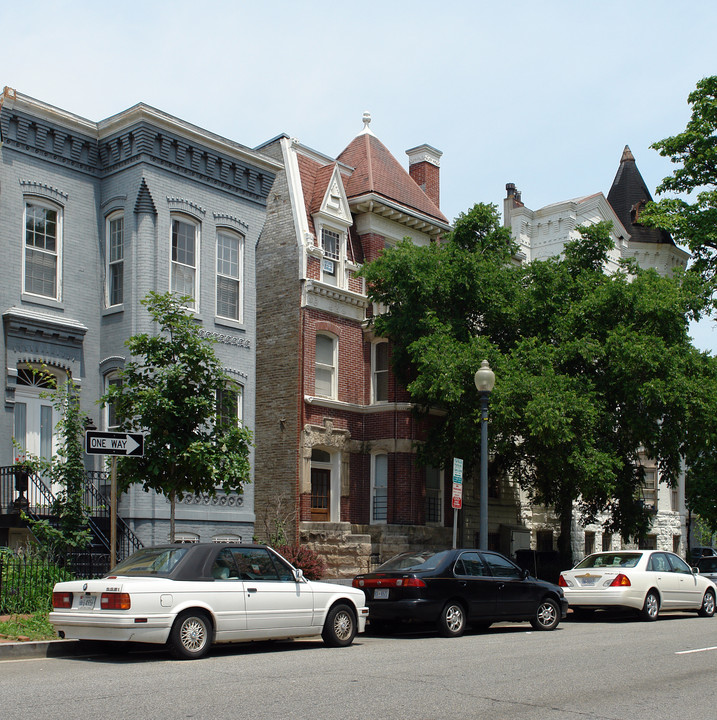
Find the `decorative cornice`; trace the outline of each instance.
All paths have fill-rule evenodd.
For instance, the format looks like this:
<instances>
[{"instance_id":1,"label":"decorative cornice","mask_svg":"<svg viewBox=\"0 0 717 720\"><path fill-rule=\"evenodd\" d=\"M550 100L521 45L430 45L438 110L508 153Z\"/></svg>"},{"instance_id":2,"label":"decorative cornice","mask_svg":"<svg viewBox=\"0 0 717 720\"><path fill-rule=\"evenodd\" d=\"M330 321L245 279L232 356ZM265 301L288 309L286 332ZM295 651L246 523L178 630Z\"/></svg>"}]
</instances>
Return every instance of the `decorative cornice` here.
<instances>
[{"instance_id":1,"label":"decorative cornice","mask_svg":"<svg viewBox=\"0 0 717 720\"><path fill-rule=\"evenodd\" d=\"M58 341L66 345L81 346L88 330L87 326L77 321L13 306L4 312L2 316L6 326L8 336L23 337L30 337L34 340L43 339Z\"/></svg>"},{"instance_id":2,"label":"decorative cornice","mask_svg":"<svg viewBox=\"0 0 717 720\"><path fill-rule=\"evenodd\" d=\"M307 280L305 285L307 294L311 294L326 298L360 308L364 309L369 306L369 301L367 297L351 291L324 284L315 280Z\"/></svg>"},{"instance_id":3,"label":"decorative cornice","mask_svg":"<svg viewBox=\"0 0 717 720\"><path fill-rule=\"evenodd\" d=\"M241 231L249 231L249 225L242 220L233 216L227 214L214 212L213 214L216 225L220 225L229 226Z\"/></svg>"},{"instance_id":4,"label":"decorative cornice","mask_svg":"<svg viewBox=\"0 0 717 720\"><path fill-rule=\"evenodd\" d=\"M67 202L69 195L65 192L44 183L20 179L19 181L23 194L30 194L45 197L63 205Z\"/></svg>"},{"instance_id":5,"label":"decorative cornice","mask_svg":"<svg viewBox=\"0 0 717 720\"><path fill-rule=\"evenodd\" d=\"M372 213L432 237L437 237L451 231L451 226L444 222L392 202L374 193L348 199L353 214Z\"/></svg>"},{"instance_id":6,"label":"decorative cornice","mask_svg":"<svg viewBox=\"0 0 717 720\"><path fill-rule=\"evenodd\" d=\"M252 345L250 339L242 337L220 333L199 328L198 333L200 337L212 340L219 343L250 349Z\"/></svg>"},{"instance_id":7,"label":"decorative cornice","mask_svg":"<svg viewBox=\"0 0 717 720\"><path fill-rule=\"evenodd\" d=\"M197 215L206 216L206 209L191 201L181 198L171 197L167 196L167 201L170 211L178 211L187 213L191 215Z\"/></svg>"}]
</instances>

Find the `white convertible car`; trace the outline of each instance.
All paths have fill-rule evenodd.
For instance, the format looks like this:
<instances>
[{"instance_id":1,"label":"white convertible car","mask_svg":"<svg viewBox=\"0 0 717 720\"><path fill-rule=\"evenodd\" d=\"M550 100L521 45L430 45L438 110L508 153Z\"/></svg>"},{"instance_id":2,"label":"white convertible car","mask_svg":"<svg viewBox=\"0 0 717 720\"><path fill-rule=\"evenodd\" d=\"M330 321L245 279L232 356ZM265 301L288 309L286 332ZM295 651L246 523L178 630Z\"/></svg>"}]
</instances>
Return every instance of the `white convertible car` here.
<instances>
[{"instance_id":1,"label":"white convertible car","mask_svg":"<svg viewBox=\"0 0 717 720\"><path fill-rule=\"evenodd\" d=\"M695 611L702 617L712 617L715 613L715 600L717 596L717 586L709 579L692 570L686 562L674 553L652 550L625 550L600 552L589 555L571 570L561 572L559 584L563 589L570 608L577 614L583 614L599 608L630 608L637 611L644 620L656 620L660 611Z\"/></svg>"},{"instance_id":2,"label":"white convertible car","mask_svg":"<svg viewBox=\"0 0 717 720\"><path fill-rule=\"evenodd\" d=\"M102 641L118 641L167 644L177 657L188 659L203 657L213 643L289 638L320 635L328 646L346 646L351 644L357 632L364 632L368 612L363 591L348 586L310 581L271 548L261 545L181 544L141 549L119 564L105 578L62 582L55 585L50 620L60 637Z\"/></svg>"}]
</instances>

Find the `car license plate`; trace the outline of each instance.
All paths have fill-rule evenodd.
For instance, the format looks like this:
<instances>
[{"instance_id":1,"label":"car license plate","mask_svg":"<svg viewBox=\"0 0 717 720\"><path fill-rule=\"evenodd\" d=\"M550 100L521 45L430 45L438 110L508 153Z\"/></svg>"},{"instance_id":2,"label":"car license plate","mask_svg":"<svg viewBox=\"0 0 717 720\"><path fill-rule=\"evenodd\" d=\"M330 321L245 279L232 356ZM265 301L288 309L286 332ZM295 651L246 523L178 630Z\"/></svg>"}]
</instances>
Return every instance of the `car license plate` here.
<instances>
[{"instance_id":1,"label":"car license plate","mask_svg":"<svg viewBox=\"0 0 717 720\"><path fill-rule=\"evenodd\" d=\"M79 598L78 607L88 609L93 609L95 605L95 597L90 595L84 595Z\"/></svg>"},{"instance_id":2,"label":"car license plate","mask_svg":"<svg viewBox=\"0 0 717 720\"><path fill-rule=\"evenodd\" d=\"M598 578L596 577L583 577L581 578L580 578L582 587L583 586L592 586L596 584Z\"/></svg>"},{"instance_id":3,"label":"car license plate","mask_svg":"<svg viewBox=\"0 0 717 720\"><path fill-rule=\"evenodd\" d=\"M375 600L382 599L388 599L389 595L389 591L386 587L382 589L375 589L373 597Z\"/></svg>"}]
</instances>

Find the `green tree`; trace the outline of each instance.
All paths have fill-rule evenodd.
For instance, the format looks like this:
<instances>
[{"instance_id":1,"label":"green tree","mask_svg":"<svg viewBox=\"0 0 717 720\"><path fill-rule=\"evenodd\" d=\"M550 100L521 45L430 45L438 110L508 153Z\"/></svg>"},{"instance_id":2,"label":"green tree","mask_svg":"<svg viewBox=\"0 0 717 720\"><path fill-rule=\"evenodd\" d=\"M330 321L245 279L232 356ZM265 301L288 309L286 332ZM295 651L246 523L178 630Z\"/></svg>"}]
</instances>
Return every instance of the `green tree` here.
<instances>
[{"instance_id":1,"label":"green tree","mask_svg":"<svg viewBox=\"0 0 717 720\"><path fill-rule=\"evenodd\" d=\"M677 167L671 176L666 177L657 189L657 194L676 193L684 197L666 197L655 203L649 203L640 215L640 222L669 231L677 241L686 245L694 256L690 270L713 282L717 279L717 75L699 80L695 89L688 97L688 102L692 109L690 118L683 132L654 143L651 147L664 157L668 157Z\"/></svg>"},{"instance_id":2,"label":"green tree","mask_svg":"<svg viewBox=\"0 0 717 720\"><path fill-rule=\"evenodd\" d=\"M491 399L491 473L509 473L537 502L555 507L561 523L560 550L569 563L574 506L577 502L583 523L607 510L610 528L626 536L645 534L650 519L640 501L642 451L659 463L662 478L674 483L679 471L686 429L691 413L690 399L678 392L691 375L699 376L707 361L692 348L687 332L689 316L699 304L700 283L686 282L682 276L669 279L631 265L609 276L603 270L611 245L609 225L601 224L582 229L582 239L566 245L564 258L519 265L512 263L514 248L494 206L478 205L457 220L453 232L444 243L418 248L405 241L364 268L371 299L385 305L387 312L374 318L375 331L393 342L393 370L422 411L434 406L445 410L445 421L431 433L422 453L434 465L457 455L475 469L479 457L478 434L479 400L471 379L483 358L488 358L498 378Z\"/></svg>"},{"instance_id":3,"label":"green tree","mask_svg":"<svg viewBox=\"0 0 717 720\"><path fill-rule=\"evenodd\" d=\"M24 516L37 540L50 555L64 555L69 551L80 550L88 546L93 533L88 529L89 509L85 501L84 435L87 416L80 410L78 393L71 378L60 387L44 393L44 397L49 397L60 418L55 429L59 443L58 453L49 461L39 458L25 459L35 471L47 478L52 485L60 488L50 508L51 514L57 517L57 521L37 520ZM48 379L55 383L54 376L47 374Z\"/></svg>"},{"instance_id":4,"label":"green tree","mask_svg":"<svg viewBox=\"0 0 717 720\"><path fill-rule=\"evenodd\" d=\"M145 432L144 457L118 459L118 479L124 488L134 483L167 496L171 502L170 539L174 540L176 502L186 494L215 494L217 486L228 492L241 492L244 484L250 481L249 455L252 438L249 430L237 422L236 413L226 412L222 398L232 397L238 390L224 372L210 342L200 336L198 325L183 306L190 298L152 292L142 300L157 326L158 333L133 335L126 343L131 355L121 374L121 383L112 386L103 398L104 403L113 407L121 430Z\"/></svg>"}]
</instances>

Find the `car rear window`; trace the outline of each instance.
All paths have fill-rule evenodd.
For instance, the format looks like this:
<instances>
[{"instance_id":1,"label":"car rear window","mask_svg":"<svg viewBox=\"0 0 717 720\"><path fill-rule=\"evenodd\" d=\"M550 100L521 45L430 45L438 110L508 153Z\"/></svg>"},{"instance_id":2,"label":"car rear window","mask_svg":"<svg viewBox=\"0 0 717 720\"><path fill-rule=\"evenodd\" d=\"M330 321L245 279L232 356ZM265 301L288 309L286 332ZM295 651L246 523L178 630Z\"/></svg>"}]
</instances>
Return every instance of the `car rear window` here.
<instances>
[{"instance_id":1,"label":"car rear window","mask_svg":"<svg viewBox=\"0 0 717 720\"><path fill-rule=\"evenodd\" d=\"M634 552L613 552L615 553L597 554L591 555L587 557L575 566L575 569L579 569L609 567L626 567L631 568L636 566L641 558L643 554Z\"/></svg>"},{"instance_id":2,"label":"car rear window","mask_svg":"<svg viewBox=\"0 0 717 720\"><path fill-rule=\"evenodd\" d=\"M417 552L406 552L395 556L377 568L375 572L416 571L420 571L433 570L439 566L451 551L421 551Z\"/></svg>"},{"instance_id":3,"label":"car rear window","mask_svg":"<svg viewBox=\"0 0 717 720\"><path fill-rule=\"evenodd\" d=\"M188 547L180 547L173 548L146 548L138 551L120 563L111 570L110 575L135 576L152 576L156 575L163 576L170 574L175 567L188 551Z\"/></svg>"},{"instance_id":4,"label":"car rear window","mask_svg":"<svg viewBox=\"0 0 717 720\"><path fill-rule=\"evenodd\" d=\"M717 557L704 557L697 561L697 565L698 569L702 572L711 572L709 573L717 572Z\"/></svg>"}]
</instances>

